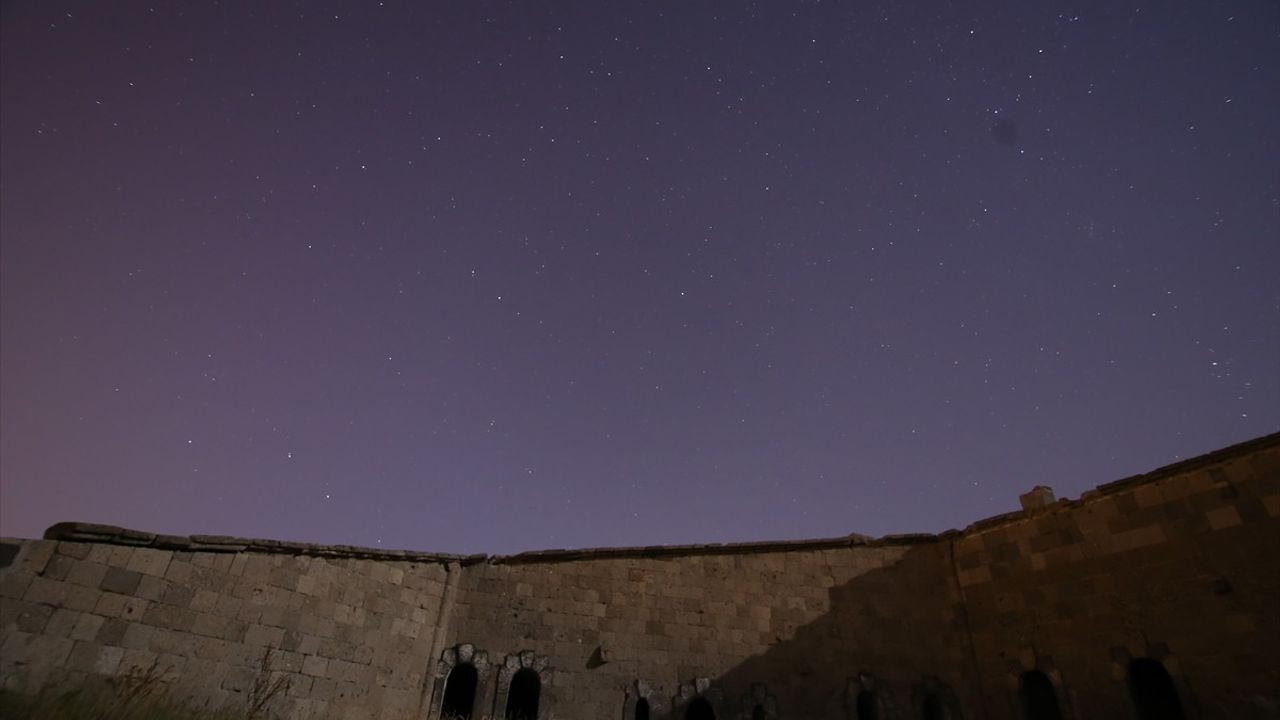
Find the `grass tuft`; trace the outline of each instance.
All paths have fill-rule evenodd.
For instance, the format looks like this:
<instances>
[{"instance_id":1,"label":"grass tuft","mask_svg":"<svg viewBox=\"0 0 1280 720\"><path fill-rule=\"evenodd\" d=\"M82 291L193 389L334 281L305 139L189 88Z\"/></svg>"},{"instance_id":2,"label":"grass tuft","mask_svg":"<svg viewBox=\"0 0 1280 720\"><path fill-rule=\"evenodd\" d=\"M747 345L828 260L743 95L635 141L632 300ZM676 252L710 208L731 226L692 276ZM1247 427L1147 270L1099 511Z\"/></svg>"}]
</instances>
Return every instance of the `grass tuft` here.
<instances>
[{"instance_id":1,"label":"grass tuft","mask_svg":"<svg viewBox=\"0 0 1280 720\"><path fill-rule=\"evenodd\" d=\"M0 689L0 719L9 720L267 720L271 717L269 706L279 694L286 691L289 685L287 676L273 672L273 651L268 647L260 663L258 674L249 693L245 707L214 710L193 707L190 703L174 697L172 686L165 681L163 673L154 662L149 668L134 668L121 677L68 690L44 690L33 696Z\"/></svg>"}]
</instances>

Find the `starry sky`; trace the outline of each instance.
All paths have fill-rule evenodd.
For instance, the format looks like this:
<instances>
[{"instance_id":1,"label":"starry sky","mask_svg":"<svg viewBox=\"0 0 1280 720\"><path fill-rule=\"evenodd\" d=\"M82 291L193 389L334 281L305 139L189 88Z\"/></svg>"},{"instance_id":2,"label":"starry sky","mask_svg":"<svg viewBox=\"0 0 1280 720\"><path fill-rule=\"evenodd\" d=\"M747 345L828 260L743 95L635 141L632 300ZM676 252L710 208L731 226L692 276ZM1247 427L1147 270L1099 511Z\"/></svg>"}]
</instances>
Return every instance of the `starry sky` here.
<instances>
[{"instance_id":1,"label":"starry sky","mask_svg":"<svg viewBox=\"0 0 1280 720\"><path fill-rule=\"evenodd\" d=\"M1017 508L1017 494L1046 483L1062 496L1280 429L1280 5L1273 1L984 3L752 2L43 2L0 6L0 421L0 531L33 537L58 520L101 522L175 534L212 533L450 552L509 552L538 548L735 541L938 531Z\"/></svg>"}]
</instances>

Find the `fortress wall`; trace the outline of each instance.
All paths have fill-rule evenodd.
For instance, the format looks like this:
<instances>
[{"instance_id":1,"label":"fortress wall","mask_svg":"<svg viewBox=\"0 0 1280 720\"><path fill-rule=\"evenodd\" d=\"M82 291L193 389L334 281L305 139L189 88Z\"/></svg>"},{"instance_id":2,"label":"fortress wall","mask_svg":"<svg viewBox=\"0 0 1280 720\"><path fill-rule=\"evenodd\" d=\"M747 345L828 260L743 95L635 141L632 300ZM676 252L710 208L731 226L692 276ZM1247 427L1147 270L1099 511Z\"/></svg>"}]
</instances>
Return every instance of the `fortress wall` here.
<instances>
[{"instance_id":1,"label":"fortress wall","mask_svg":"<svg viewBox=\"0 0 1280 720\"><path fill-rule=\"evenodd\" d=\"M438 563L391 563L369 560L239 552L187 552L111 544L25 540L13 565L0 572L0 678L8 689L36 690L49 683L76 686L91 676L113 677L153 664L198 704L244 703L268 646L275 647L274 666L289 678L290 688L274 707L289 717L410 718L417 710L446 572Z\"/></svg>"},{"instance_id":2,"label":"fortress wall","mask_svg":"<svg viewBox=\"0 0 1280 720\"><path fill-rule=\"evenodd\" d=\"M551 669L543 674L558 718L621 717L630 688L632 701L643 688L655 713L670 708L682 685L706 678L719 717L750 716L754 702L745 702L753 683L763 683L787 717L843 717L843 695L853 667L872 670L904 688L929 672L962 687L963 636L955 614L959 598L948 578L946 554L937 546L886 543L822 549L682 556L579 559L566 562L499 562L466 568L447 634L448 644L471 643L497 664L525 649L546 657ZM481 707L501 715L505 705L501 682L488 689Z\"/></svg>"},{"instance_id":3,"label":"fortress wall","mask_svg":"<svg viewBox=\"0 0 1280 720\"><path fill-rule=\"evenodd\" d=\"M542 720L632 719L637 697L647 698L654 718L684 717L684 704L696 692L714 703L717 718L745 718L759 702L767 718L854 718L850 702L863 690L873 691L884 719L924 717L924 699L932 694L955 718L1022 719L1016 688L1023 671L1042 670L1058 692L1064 718L1135 717L1124 675L1131 658L1150 657L1169 669L1189 719L1274 717L1280 705L1280 437L1275 434L1091 491L1077 501L1029 502L1027 508L937 536L856 537L784 543L534 552L510 557L461 557L202 536L168 537L103 526L65 524L49 529L50 540L0 542L0 684L29 691L120 674L155 662L185 695L201 702L243 704L268 645L292 687L274 708L288 718L437 718L449 663L469 659L481 670L475 718L503 715L507 682L526 665L542 675Z\"/></svg>"},{"instance_id":4,"label":"fortress wall","mask_svg":"<svg viewBox=\"0 0 1280 720\"><path fill-rule=\"evenodd\" d=\"M1015 718L1017 678L1024 670L1040 667L1081 717L1132 717L1125 673L1130 658L1150 657L1161 661L1172 675L1189 717L1218 718L1264 717L1280 711L1280 450L1273 435L1259 447L1208 456L1188 463L1098 488L1075 503L1061 503L996 523L980 523L954 540L957 569L970 617L975 651L990 718Z\"/></svg>"}]
</instances>

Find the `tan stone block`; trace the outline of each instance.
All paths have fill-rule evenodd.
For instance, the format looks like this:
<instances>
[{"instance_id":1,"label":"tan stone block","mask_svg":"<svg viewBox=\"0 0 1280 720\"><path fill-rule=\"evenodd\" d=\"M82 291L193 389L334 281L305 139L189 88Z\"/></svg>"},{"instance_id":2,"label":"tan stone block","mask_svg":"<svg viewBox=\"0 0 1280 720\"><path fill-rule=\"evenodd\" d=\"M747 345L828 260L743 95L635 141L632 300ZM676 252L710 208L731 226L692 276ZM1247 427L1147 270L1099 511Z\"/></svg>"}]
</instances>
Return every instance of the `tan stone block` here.
<instances>
[{"instance_id":1,"label":"tan stone block","mask_svg":"<svg viewBox=\"0 0 1280 720\"><path fill-rule=\"evenodd\" d=\"M75 563L69 571L67 577L67 582L86 587L97 588L101 583L108 569L107 565L84 560L80 560Z\"/></svg>"},{"instance_id":2,"label":"tan stone block","mask_svg":"<svg viewBox=\"0 0 1280 720\"><path fill-rule=\"evenodd\" d=\"M78 610L84 612L91 612L96 606L102 593L95 588L72 585L69 588L63 605L69 609Z\"/></svg>"},{"instance_id":3,"label":"tan stone block","mask_svg":"<svg viewBox=\"0 0 1280 720\"><path fill-rule=\"evenodd\" d=\"M154 636L156 631L154 627L137 623L128 623L125 629L123 637L121 640L121 646L127 649L148 649Z\"/></svg>"},{"instance_id":4,"label":"tan stone block","mask_svg":"<svg viewBox=\"0 0 1280 720\"><path fill-rule=\"evenodd\" d=\"M96 652L96 656L92 670L92 672L103 675L115 675L118 671L125 654L125 649L116 647L97 647Z\"/></svg>"},{"instance_id":5,"label":"tan stone block","mask_svg":"<svg viewBox=\"0 0 1280 720\"><path fill-rule=\"evenodd\" d=\"M28 587L22 599L30 603L38 603L57 606L62 605L69 589L67 583L40 577L34 577Z\"/></svg>"},{"instance_id":6,"label":"tan stone block","mask_svg":"<svg viewBox=\"0 0 1280 720\"><path fill-rule=\"evenodd\" d=\"M284 636L284 630L280 628L265 626L257 623L252 623L247 629L244 642L249 645L263 647L267 646L274 647L278 647L282 644Z\"/></svg>"},{"instance_id":7,"label":"tan stone block","mask_svg":"<svg viewBox=\"0 0 1280 720\"><path fill-rule=\"evenodd\" d=\"M133 555L133 548L124 546L112 546L110 552L107 562L109 566L123 569L127 567Z\"/></svg>"},{"instance_id":8,"label":"tan stone block","mask_svg":"<svg viewBox=\"0 0 1280 720\"><path fill-rule=\"evenodd\" d=\"M231 619L208 613L197 613L193 624L192 631L196 634L213 638L219 638L223 636Z\"/></svg>"},{"instance_id":9,"label":"tan stone block","mask_svg":"<svg viewBox=\"0 0 1280 720\"><path fill-rule=\"evenodd\" d=\"M217 605L219 594L209 590L196 590L188 606L191 609L198 612L213 612Z\"/></svg>"},{"instance_id":10,"label":"tan stone block","mask_svg":"<svg viewBox=\"0 0 1280 720\"><path fill-rule=\"evenodd\" d=\"M94 639L104 623L106 619L101 616L88 613L81 613L76 623L69 636L74 640L91 641Z\"/></svg>"},{"instance_id":11,"label":"tan stone block","mask_svg":"<svg viewBox=\"0 0 1280 720\"><path fill-rule=\"evenodd\" d=\"M79 619L81 613L63 608L55 608L43 630L43 634L53 637L69 637L72 630Z\"/></svg>"},{"instance_id":12,"label":"tan stone block","mask_svg":"<svg viewBox=\"0 0 1280 720\"><path fill-rule=\"evenodd\" d=\"M1272 517L1280 517L1280 494L1272 494L1263 498L1262 501L1267 512Z\"/></svg>"},{"instance_id":13,"label":"tan stone block","mask_svg":"<svg viewBox=\"0 0 1280 720\"><path fill-rule=\"evenodd\" d=\"M27 573L17 572L13 572L4 575L0 575L0 598L20 599L25 595L35 576Z\"/></svg>"},{"instance_id":14,"label":"tan stone block","mask_svg":"<svg viewBox=\"0 0 1280 720\"><path fill-rule=\"evenodd\" d=\"M38 575L44 572L46 566L54 554L57 543L53 541L36 540L23 542L16 566L16 571Z\"/></svg>"},{"instance_id":15,"label":"tan stone block","mask_svg":"<svg viewBox=\"0 0 1280 720\"><path fill-rule=\"evenodd\" d=\"M1206 516L1211 528L1216 531L1241 525L1242 521L1239 512L1235 506L1226 506L1207 511Z\"/></svg>"},{"instance_id":16,"label":"tan stone block","mask_svg":"<svg viewBox=\"0 0 1280 720\"><path fill-rule=\"evenodd\" d=\"M89 562L104 565L108 565L110 561L112 546L104 544L91 543L89 552L84 559Z\"/></svg>"},{"instance_id":17,"label":"tan stone block","mask_svg":"<svg viewBox=\"0 0 1280 720\"><path fill-rule=\"evenodd\" d=\"M32 637L26 642L24 663L35 665L47 665L57 667L64 665L66 660L74 646L74 641L64 638L42 635Z\"/></svg>"},{"instance_id":18,"label":"tan stone block","mask_svg":"<svg viewBox=\"0 0 1280 720\"><path fill-rule=\"evenodd\" d=\"M169 587L169 583L159 576L151 575L142 575L140 579L138 587L134 594L142 598L153 601L160 601Z\"/></svg>"},{"instance_id":19,"label":"tan stone block","mask_svg":"<svg viewBox=\"0 0 1280 720\"><path fill-rule=\"evenodd\" d=\"M139 648L124 649L119 665L119 670L126 672L143 672L148 668L156 661L158 654L151 651Z\"/></svg>"},{"instance_id":20,"label":"tan stone block","mask_svg":"<svg viewBox=\"0 0 1280 720\"><path fill-rule=\"evenodd\" d=\"M302 667L302 674L315 677L325 677L328 672L328 660L323 658L312 655L304 656Z\"/></svg>"}]
</instances>

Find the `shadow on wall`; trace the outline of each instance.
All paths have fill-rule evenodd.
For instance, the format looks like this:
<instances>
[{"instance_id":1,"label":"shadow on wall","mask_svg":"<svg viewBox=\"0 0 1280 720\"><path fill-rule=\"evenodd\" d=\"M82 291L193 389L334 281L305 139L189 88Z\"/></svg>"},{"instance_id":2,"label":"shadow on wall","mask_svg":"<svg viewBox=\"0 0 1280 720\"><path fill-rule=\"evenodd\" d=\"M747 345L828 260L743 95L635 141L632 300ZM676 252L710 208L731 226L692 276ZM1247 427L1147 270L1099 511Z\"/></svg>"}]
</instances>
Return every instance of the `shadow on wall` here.
<instances>
[{"instance_id":1,"label":"shadow on wall","mask_svg":"<svg viewBox=\"0 0 1280 720\"><path fill-rule=\"evenodd\" d=\"M775 643L767 652L747 659L725 674L706 683L710 691L672 702L670 717L730 718L742 720L773 717L790 718L960 718L962 708L976 707L979 700L971 673L963 607L950 565L947 543L922 543L906 548L886 548L885 553L902 552L896 561L861 573L846 583L828 588L829 611L816 620L793 629L774 618Z\"/></svg>"},{"instance_id":2,"label":"shadow on wall","mask_svg":"<svg viewBox=\"0 0 1280 720\"><path fill-rule=\"evenodd\" d=\"M673 700L668 716L674 720L746 720L788 718L856 720L1081 720L1059 678L1033 669L1022 673L1015 688L1007 686L1003 678L980 678L976 672L965 609L950 559L950 542L914 545L894 563L864 573L829 590L830 612L786 635L784 627L769 650L744 661L718 678L700 679ZM1088 689L1094 707L1109 707L1119 716L1145 720L1179 720L1188 717L1162 663L1150 658L1135 658L1127 665L1128 676L1105 687ZM625 717L646 717L649 703L623 712ZM1109 663L1107 650L1099 647L1098 664ZM697 673L690 666L680 672Z\"/></svg>"}]
</instances>

